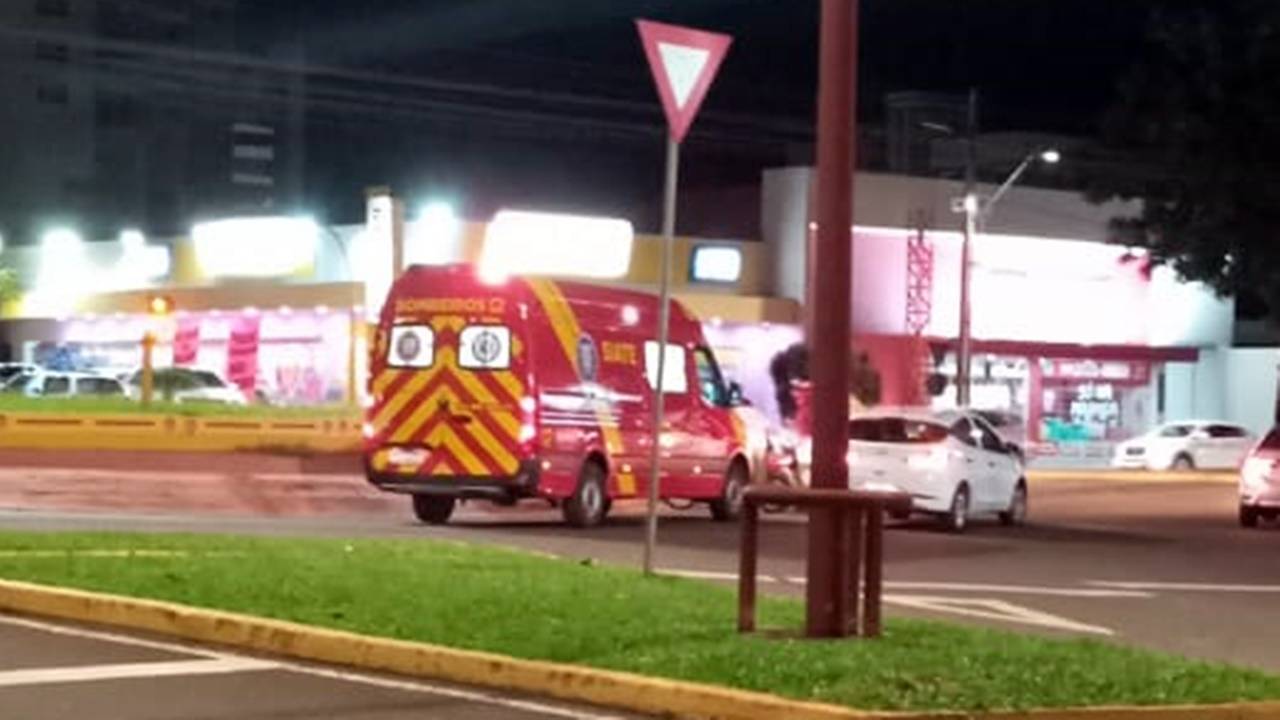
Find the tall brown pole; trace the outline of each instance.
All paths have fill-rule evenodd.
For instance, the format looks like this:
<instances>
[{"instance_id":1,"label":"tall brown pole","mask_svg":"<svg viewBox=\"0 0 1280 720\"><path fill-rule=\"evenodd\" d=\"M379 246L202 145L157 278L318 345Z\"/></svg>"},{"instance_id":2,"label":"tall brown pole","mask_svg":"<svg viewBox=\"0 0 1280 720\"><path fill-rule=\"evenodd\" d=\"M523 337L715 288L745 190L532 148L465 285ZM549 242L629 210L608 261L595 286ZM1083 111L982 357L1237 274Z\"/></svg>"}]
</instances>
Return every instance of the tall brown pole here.
<instances>
[{"instance_id":1,"label":"tall brown pole","mask_svg":"<svg viewBox=\"0 0 1280 720\"><path fill-rule=\"evenodd\" d=\"M851 327L850 304L855 108L857 0L822 0L817 137L817 233L809 293L812 396L812 486L820 488L847 488L848 402ZM810 512L807 579L807 634L811 637L843 636L848 629L841 626L841 598L848 586L847 544L838 535L837 510L814 510Z\"/></svg>"}]
</instances>

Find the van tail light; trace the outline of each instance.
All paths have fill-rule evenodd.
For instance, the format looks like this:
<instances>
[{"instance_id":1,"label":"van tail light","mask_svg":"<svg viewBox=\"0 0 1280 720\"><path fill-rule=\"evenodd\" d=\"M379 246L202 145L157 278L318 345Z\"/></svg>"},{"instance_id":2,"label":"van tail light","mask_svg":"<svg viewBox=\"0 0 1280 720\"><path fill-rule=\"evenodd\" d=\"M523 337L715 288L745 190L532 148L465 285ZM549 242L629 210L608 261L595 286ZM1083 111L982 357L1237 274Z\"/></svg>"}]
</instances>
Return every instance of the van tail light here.
<instances>
[{"instance_id":1,"label":"van tail light","mask_svg":"<svg viewBox=\"0 0 1280 720\"><path fill-rule=\"evenodd\" d=\"M362 423L362 435L367 440L371 440L376 436L377 432L375 426L369 422Z\"/></svg>"},{"instance_id":2,"label":"van tail light","mask_svg":"<svg viewBox=\"0 0 1280 720\"><path fill-rule=\"evenodd\" d=\"M532 396L521 397L520 404L522 416L518 439L521 446L528 447L532 445L537 437L537 423L538 403L536 398Z\"/></svg>"}]
</instances>

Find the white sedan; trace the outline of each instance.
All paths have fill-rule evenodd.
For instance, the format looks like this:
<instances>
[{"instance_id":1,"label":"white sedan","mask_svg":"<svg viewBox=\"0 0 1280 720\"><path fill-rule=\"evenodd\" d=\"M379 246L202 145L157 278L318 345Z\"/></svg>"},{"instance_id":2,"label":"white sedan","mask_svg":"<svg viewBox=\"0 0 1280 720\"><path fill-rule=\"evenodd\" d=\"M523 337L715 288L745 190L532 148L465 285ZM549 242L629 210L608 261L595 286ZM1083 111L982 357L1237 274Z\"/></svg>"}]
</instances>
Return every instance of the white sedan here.
<instances>
[{"instance_id":1,"label":"white sedan","mask_svg":"<svg viewBox=\"0 0 1280 720\"><path fill-rule=\"evenodd\" d=\"M851 489L900 490L912 495L912 512L935 515L947 530L963 533L973 515L995 515L1007 526L1024 523L1028 509L1028 493L1021 456L1016 446L1001 439L982 417L967 411L934 411L926 409L873 409L850 419L849 469Z\"/></svg>"},{"instance_id":2,"label":"white sedan","mask_svg":"<svg viewBox=\"0 0 1280 720\"><path fill-rule=\"evenodd\" d=\"M1160 426L1148 433L1117 445L1112 464L1115 468L1155 470L1232 469L1239 468L1255 442L1255 438L1243 427L1230 423L1211 421L1181 421Z\"/></svg>"}]
</instances>

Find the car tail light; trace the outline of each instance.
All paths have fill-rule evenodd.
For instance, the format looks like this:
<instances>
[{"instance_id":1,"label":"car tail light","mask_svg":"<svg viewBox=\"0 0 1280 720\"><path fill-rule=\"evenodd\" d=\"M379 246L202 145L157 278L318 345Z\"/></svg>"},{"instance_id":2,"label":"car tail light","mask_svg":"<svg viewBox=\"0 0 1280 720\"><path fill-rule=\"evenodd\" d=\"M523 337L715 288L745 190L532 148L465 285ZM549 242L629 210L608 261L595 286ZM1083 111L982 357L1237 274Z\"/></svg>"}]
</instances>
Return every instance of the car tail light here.
<instances>
[{"instance_id":1,"label":"car tail light","mask_svg":"<svg viewBox=\"0 0 1280 720\"><path fill-rule=\"evenodd\" d=\"M1276 459L1270 458L1250 457L1244 463L1242 469L1242 474L1246 481L1257 483L1265 483L1268 479L1270 475L1277 463Z\"/></svg>"}]
</instances>

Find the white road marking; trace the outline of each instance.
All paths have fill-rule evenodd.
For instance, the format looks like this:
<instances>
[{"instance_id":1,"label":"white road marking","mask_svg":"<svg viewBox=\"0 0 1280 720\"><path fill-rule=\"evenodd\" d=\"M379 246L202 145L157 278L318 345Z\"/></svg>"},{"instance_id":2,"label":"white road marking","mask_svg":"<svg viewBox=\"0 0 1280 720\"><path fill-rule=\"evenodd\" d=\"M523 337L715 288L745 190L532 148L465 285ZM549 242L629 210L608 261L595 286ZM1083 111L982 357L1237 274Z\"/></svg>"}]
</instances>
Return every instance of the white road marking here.
<instances>
[{"instance_id":1,"label":"white road marking","mask_svg":"<svg viewBox=\"0 0 1280 720\"><path fill-rule=\"evenodd\" d=\"M1141 582L1105 581L1089 580L1087 584L1100 587L1130 590L1149 591L1214 592L1229 593L1280 593L1280 585L1223 584L1172 582Z\"/></svg>"},{"instance_id":2,"label":"white road marking","mask_svg":"<svg viewBox=\"0 0 1280 720\"><path fill-rule=\"evenodd\" d=\"M0 672L0 688L38 685L121 680L128 679L225 674L280 669L277 663L246 658L225 658L173 661L145 662L68 667L26 669Z\"/></svg>"},{"instance_id":3,"label":"white road marking","mask_svg":"<svg viewBox=\"0 0 1280 720\"><path fill-rule=\"evenodd\" d=\"M1036 626L1065 631L1112 637L1115 633L1111 629L1087 624L995 599L983 598L955 598L947 597L887 594L883 597L885 602L923 610L994 620L1002 622Z\"/></svg>"},{"instance_id":4,"label":"white road marking","mask_svg":"<svg viewBox=\"0 0 1280 720\"><path fill-rule=\"evenodd\" d=\"M1088 589L972 583L923 582L905 581L886 581L884 587L911 590L930 590L964 592L991 592L1001 594L1014 594L1080 598L1152 598L1154 594L1136 589Z\"/></svg>"},{"instance_id":5,"label":"white road marking","mask_svg":"<svg viewBox=\"0 0 1280 720\"><path fill-rule=\"evenodd\" d=\"M1154 594L1136 589L1094 589L971 583L896 581L884 581L885 589L919 590L933 590L951 592L983 592L992 593L1084 598L1152 598ZM806 578L798 575L785 578L786 582L802 585L806 583Z\"/></svg>"},{"instance_id":6,"label":"white road marking","mask_svg":"<svg viewBox=\"0 0 1280 720\"><path fill-rule=\"evenodd\" d=\"M286 661L269 662L274 669L371 686L450 698L467 702L481 703L571 720L624 720L621 716L505 697L481 691L439 686L424 682L386 678ZM0 614L0 623L23 627L61 635L193 655L225 661L266 662L252 658L167 642L142 639L110 632L89 630ZM150 667L155 663L142 664Z\"/></svg>"}]
</instances>

